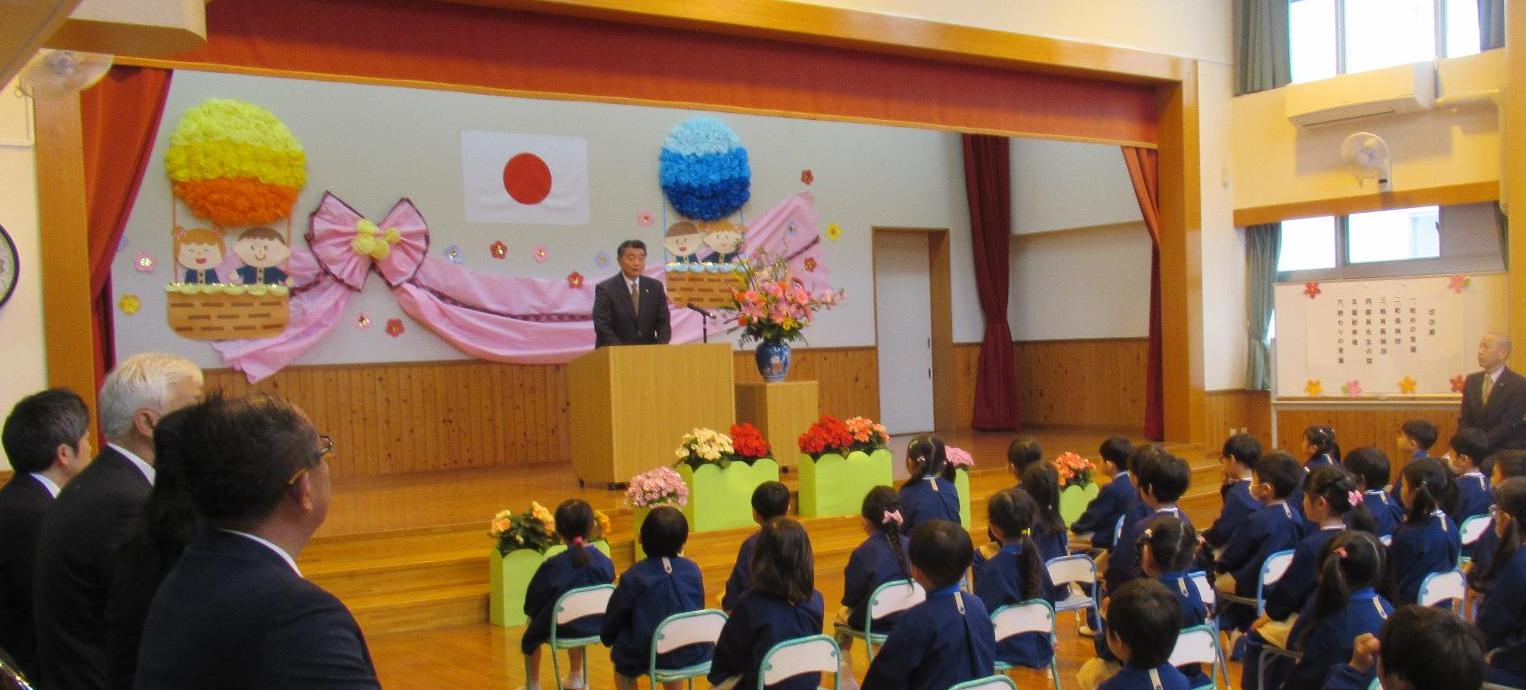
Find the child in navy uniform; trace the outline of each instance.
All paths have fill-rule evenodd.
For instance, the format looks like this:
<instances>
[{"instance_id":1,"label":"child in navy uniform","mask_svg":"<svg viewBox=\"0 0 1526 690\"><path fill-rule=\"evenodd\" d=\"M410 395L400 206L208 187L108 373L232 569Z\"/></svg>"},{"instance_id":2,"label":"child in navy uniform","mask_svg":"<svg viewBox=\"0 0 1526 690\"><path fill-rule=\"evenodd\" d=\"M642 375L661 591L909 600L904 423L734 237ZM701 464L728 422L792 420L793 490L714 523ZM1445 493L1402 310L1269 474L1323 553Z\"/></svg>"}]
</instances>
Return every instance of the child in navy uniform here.
<instances>
[{"instance_id":1,"label":"child in navy uniform","mask_svg":"<svg viewBox=\"0 0 1526 690\"><path fill-rule=\"evenodd\" d=\"M1019 482L1018 486L1020 487L1023 473L1029 466L1042 460L1042 450L1040 445L1036 440L1029 438L1021 438L1013 441L1006 452L1009 464L1008 469Z\"/></svg>"},{"instance_id":2,"label":"child in navy uniform","mask_svg":"<svg viewBox=\"0 0 1526 690\"><path fill-rule=\"evenodd\" d=\"M1278 451L1261 458L1256 464L1251 489L1257 501L1263 505L1240 528L1213 564L1213 571L1218 574L1215 585L1219 591L1243 597L1255 597L1262 564L1271 553L1296 547L1302 535L1302 520L1287 502L1304 475L1296 460L1288 454ZM1244 604L1226 604L1219 611L1220 626L1227 631L1244 631L1255 618L1255 609Z\"/></svg>"},{"instance_id":3,"label":"child in navy uniform","mask_svg":"<svg viewBox=\"0 0 1526 690\"><path fill-rule=\"evenodd\" d=\"M727 580L720 607L726 611L732 610L741 596L746 591L750 577L750 565L757 538L761 532L761 525L776 517L787 515L790 501L790 492L786 485L776 481L770 481L760 484L754 491L751 498L754 521L760 525L760 531L748 536L740 545L731 575Z\"/></svg>"},{"instance_id":4,"label":"child in navy uniform","mask_svg":"<svg viewBox=\"0 0 1526 690\"><path fill-rule=\"evenodd\" d=\"M1190 482L1190 469L1186 462L1162 450L1142 455L1136 468L1136 480L1141 501L1149 512L1132 522L1126 521L1119 543L1131 546L1127 548L1116 547L1110 552L1104 577L1105 591L1111 592L1141 575L1138 565L1137 550L1134 546L1153 520L1172 515L1187 522L1187 515L1177 507L1176 502L1186 490Z\"/></svg>"},{"instance_id":5,"label":"child in navy uniform","mask_svg":"<svg viewBox=\"0 0 1526 690\"><path fill-rule=\"evenodd\" d=\"M868 616L870 597L879 586L892 581L912 579L906 554L908 539L899 532L903 517L896 491L889 486L876 486L867 493L861 506L861 523L867 538L851 553L844 575L844 594L835 624L862 632ZM842 651L840 675L842 687L856 687L849 653L853 637L839 630L836 639ZM879 634L891 632L899 613L874 621L873 632Z\"/></svg>"},{"instance_id":6,"label":"child in navy uniform","mask_svg":"<svg viewBox=\"0 0 1526 690\"><path fill-rule=\"evenodd\" d=\"M1500 484L1496 493L1498 504L1494 512L1494 529L1500 541L1488 569L1475 579L1475 586L1484 593L1477 617L1477 625L1483 633L1490 649L1485 677L1491 682L1510 687L1526 687L1526 549L1521 548L1523 526L1521 521L1526 519L1526 478L1511 478Z\"/></svg>"},{"instance_id":7,"label":"child in navy uniform","mask_svg":"<svg viewBox=\"0 0 1526 690\"><path fill-rule=\"evenodd\" d=\"M1375 526L1374 534L1379 537L1390 537L1399 524L1403 522L1405 510L1385 489L1390 480L1390 465L1387 456L1374 447L1360 447L1345 455L1343 465L1356 479L1364 497L1364 503L1373 517Z\"/></svg>"},{"instance_id":8,"label":"child in navy uniform","mask_svg":"<svg viewBox=\"0 0 1526 690\"><path fill-rule=\"evenodd\" d=\"M1456 476L1458 499L1455 507L1448 515L1459 525L1470 517L1487 515L1493 500L1489 479L1483 474L1480 465L1488 457L1487 438L1483 432L1477 429L1465 428L1454 434L1450 441L1452 452L1450 459L1450 468ZM1464 550L1465 555L1471 555L1468 550Z\"/></svg>"},{"instance_id":9,"label":"child in navy uniform","mask_svg":"<svg viewBox=\"0 0 1526 690\"><path fill-rule=\"evenodd\" d=\"M927 600L906 611L883 647L871 663L862 686L863 690L943 690L957 683L991 675L994 667L994 629L985 606L979 598L960 592L960 581L972 562L973 547L967 532L955 521L932 520L919 525L912 535L909 546L913 578L927 590Z\"/></svg>"},{"instance_id":10,"label":"child in navy uniform","mask_svg":"<svg viewBox=\"0 0 1526 690\"><path fill-rule=\"evenodd\" d=\"M1100 690L1188 690L1187 678L1177 669L1169 664L1169 657L1174 648L1182 620L1177 599L1165 586L1155 580L1141 579L1130 582L1114 591L1107 608L1108 627L1106 641L1113 654L1123 662L1121 670L1100 686Z\"/></svg>"},{"instance_id":11,"label":"child in navy uniform","mask_svg":"<svg viewBox=\"0 0 1526 690\"><path fill-rule=\"evenodd\" d=\"M1400 608L1389 617L1377 635L1366 634L1356 637L1350 662L1332 670L1325 680L1322 690L1368 690L1375 672L1382 687L1391 690L1477 690L1483 681L1484 655L1483 643L1477 630L1447 610L1409 605Z\"/></svg>"},{"instance_id":12,"label":"child in navy uniform","mask_svg":"<svg viewBox=\"0 0 1526 690\"><path fill-rule=\"evenodd\" d=\"M1456 568L1460 554L1460 539L1456 525L1443 511L1456 497L1452 473L1438 459L1424 458L1409 462L1403 473L1406 484L1401 496L1408 511L1405 522L1395 531L1390 547L1394 571L1398 582L1398 601L1404 604L1417 602L1420 585L1427 575Z\"/></svg>"},{"instance_id":13,"label":"child in navy uniform","mask_svg":"<svg viewBox=\"0 0 1526 690\"><path fill-rule=\"evenodd\" d=\"M910 476L900 490L900 498L904 512L901 530L903 534L910 534L920 523L935 519L948 520L956 523L960 521L958 493L951 476L943 441L935 436L917 436L908 443L906 465Z\"/></svg>"},{"instance_id":14,"label":"child in navy uniform","mask_svg":"<svg viewBox=\"0 0 1526 690\"><path fill-rule=\"evenodd\" d=\"M1087 506L1084 512L1070 527L1072 532L1091 535L1090 541L1093 549L1109 549L1113 547L1114 528L1118 521L1130 507L1137 503L1138 499L1128 469L1127 460L1133 449L1131 442L1126 438L1114 435L1103 442L1099 450L1102 460L1100 467L1101 472L1112 479Z\"/></svg>"},{"instance_id":15,"label":"child in navy uniform","mask_svg":"<svg viewBox=\"0 0 1526 690\"><path fill-rule=\"evenodd\" d=\"M1320 555L1326 544L1349 527L1371 534L1373 523L1355 479L1340 466L1323 468L1308 477L1304 483L1304 512L1315 528L1297 544L1292 560L1282 578L1265 592L1265 617L1255 625L1259 638L1285 648L1292 623L1292 616L1300 612L1315 592L1320 574Z\"/></svg>"},{"instance_id":16,"label":"child in navy uniform","mask_svg":"<svg viewBox=\"0 0 1526 690\"><path fill-rule=\"evenodd\" d=\"M1340 448L1333 428L1326 426L1311 426L1306 429L1304 434L1305 446L1304 450L1309 456L1303 467L1306 472L1311 473L1324 467L1339 466L1341 459Z\"/></svg>"},{"instance_id":17,"label":"child in navy uniform","mask_svg":"<svg viewBox=\"0 0 1526 690\"><path fill-rule=\"evenodd\" d=\"M1517 477L1526 477L1526 451L1498 451L1490 456L1488 464L1492 465L1491 486L1499 486L1509 479ZM1491 525L1474 544L1470 574L1485 572L1499 543L1499 538L1495 528Z\"/></svg>"},{"instance_id":18,"label":"child in navy uniform","mask_svg":"<svg viewBox=\"0 0 1526 690\"><path fill-rule=\"evenodd\" d=\"M550 557L543 561L528 584L525 596L524 612L529 619L521 640L521 650L528 658L525 690L539 690L539 669L542 645L549 639L555 602L564 594L572 589L610 583L614 580L614 568L611 560L590 543L590 535L594 529L595 518L591 505L580 499L569 499L558 506L554 514L556 531L567 545L567 551ZM601 616L589 616L559 627L558 635L568 637L585 637L598 635L602 622ZM569 650L569 676L562 684L563 688L586 688L586 680L582 676L584 648Z\"/></svg>"},{"instance_id":19,"label":"child in navy uniform","mask_svg":"<svg viewBox=\"0 0 1526 690\"><path fill-rule=\"evenodd\" d=\"M1386 580L1386 550L1374 536L1364 531L1350 530L1340 534L1325 545L1321 557L1318 591L1304 607L1290 634L1291 649L1303 655L1293 667L1284 687L1292 689L1318 687L1329 672L1351 657L1354 640L1361 635L1377 633L1393 611L1393 606L1379 591Z\"/></svg>"},{"instance_id":20,"label":"child in navy uniform","mask_svg":"<svg viewBox=\"0 0 1526 690\"><path fill-rule=\"evenodd\" d=\"M974 566L974 592L988 611L1034 599L1043 599L1053 604L1052 585L1039 553L1039 548L1030 537L1038 508L1033 498L1023 489L1008 488L994 495L987 501L988 519L991 531L1000 544L1000 550L987 558L976 552ZM999 641L995 650L995 658L1009 664L1031 668L1041 668L1047 665L1054 652L1049 635L1031 631Z\"/></svg>"},{"instance_id":21,"label":"child in navy uniform","mask_svg":"<svg viewBox=\"0 0 1526 690\"><path fill-rule=\"evenodd\" d=\"M1439 432L1435 425L1426 419L1409 420L1402 424L1396 440L1398 451L1398 463L1401 468L1407 466L1410 461L1430 457L1430 451L1439 437ZM1390 494L1394 500L1402 500L1404 480L1402 470L1395 478Z\"/></svg>"},{"instance_id":22,"label":"child in navy uniform","mask_svg":"<svg viewBox=\"0 0 1526 690\"><path fill-rule=\"evenodd\" d=\"M780 642L821 633L823 622L823 598L814 588L814 562L809 537L800 523L787 517L777 517L763 524L752 557L749 588L740 598L722 630L717 642L708 679L715 688L750 690L758 686L758 671L764 656L771 647ZM772 690L815 690L819 684L819 673L799 675L768 687Z\"/></svg>"},{"instance_id":23,"label":"child in navy uniform","mask_svg":"<svg viewBox=\"0 0 1526 690\"><path fill-rule=\"evenodd\" d=\"M653 509L642 523L639 538L646 557L624 572L607 607L600 636L603 643L611 648L611 659L615 672L615 687L621 690L635 690L636 679L648 672L652 637L659 623L670 615L704 608L703 579L699 568L693 561L679 556L688 536L688 524L682 512L670 506L661 506ZM711 644L689 645L657 657L657 667L661 669L679 669L703 662L711 654ZM681 690L684 682L665 683L666 690Z\"/></svg>"},{"instance_id":24,"label":"child in navy uniform","mask_svg":"<svg viewBox=\"0 0 1526 690\"><path fill-rule=\"evenodd\" d=\"M1224 549L1238 530L1252 515L1263 507L1264 503L1253 497L1251 491L1254 469L1261 456L1262 450L1260 442L1250 434L1235 434L1225 441L1222 448L1223 482L1220 492L1223 503L1219 517L1202 535L1206 543L1215 549Z\"/></svg>"},{"instance_id":25,"label":"child in navy uniform","mask_svg":"<svg viewBox=\"0 0 1526 690\"><path fill-rule=\"evenodd\" d=\"M1068 555L1068 533L1059 509L1059 498L1060 492L1058 472L1054 466L1048 463L1035 463L1024 470L1021 487L1035 502L1037 509L1031 535L1038 549L1041 560L1046 561Z\"/></svg>"}]
</instances>

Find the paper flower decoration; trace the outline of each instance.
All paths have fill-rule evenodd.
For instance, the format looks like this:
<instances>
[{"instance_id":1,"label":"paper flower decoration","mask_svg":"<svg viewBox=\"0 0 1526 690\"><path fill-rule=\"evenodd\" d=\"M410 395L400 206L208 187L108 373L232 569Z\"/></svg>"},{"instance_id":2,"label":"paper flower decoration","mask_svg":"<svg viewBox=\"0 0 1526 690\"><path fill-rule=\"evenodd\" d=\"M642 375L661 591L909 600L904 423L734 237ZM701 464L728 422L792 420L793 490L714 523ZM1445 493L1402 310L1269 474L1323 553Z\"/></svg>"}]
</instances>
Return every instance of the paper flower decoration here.
<instances>
[{"instance_id":1,"label":"paper flower decoration","mask_svg":"<svg viewBox=\"0 0 1526 690\"><path fill-rule=\"evenodd\" d=\"M386 328L386 333L395 338L404 333L405 329L402 321L398 318L393 318L388 320Z\"/></svg>"},{"instance_id":2,"label":"paper flower decoration","mask_svg":"<svg viewBox=\"0 0 1526 690\"><path fill-rule=\"evenodd\" d=\"M1322 291L1317 281L1310 281L1305 283L1304 294L1312 300L1322 293Z\"/></svg>"},{"instance_id":3,"label":"paper flower decoration","mask_svg":"<svg viewBox=\"0 0 1526 690\"><path fill-rule=\"evenodd\" d=\"M584 282L584 277L581 273L574 271L567 276L567 281L569 286L574 289L578 289L582 287Z\"/></svg>"},{"instance_id":4,"label":"paper flower decoration","mask_svg":"<svg viewBox=\"0 0 1526 690\"><path fill-rule=\"evenodd\" d=\"M538 263L544 263L549 258L546 247L542 246L536 246L533 251L533 258Z\"/></svg>"},{"instance_id":5,"label":"paper flower decoration","mask_svg":"<svg viewBox=\"0 0 1526 690\"><path fill-rule=\"evenodd\" d=\"M811 169L804 169L801 173L800 178L801 182L806 185L811 185L815 179Z\"/></svg>"},{"instance_id":6,"label":"paper flower decoration","mask_svg":"<svg viewBox=\"0 0 1526 690\"><path fill-rule=\"evenodd\" d=\"M357 317L355 321L355 326L357 330L366 330L371 324L371 320L367 313L362 312Z\"/></svg>"},{"instance_id":7,"label":"paper flower decoration","mask_svg":"<svg viewBox=\"0 0 1526 690\"><path fill-rule=\"evenodd\" d=\"M1407 375L1397 383L1401 393L1406 395L1415 394L1417 387L1417 382L1411 377Z\"/></svg>"},{"instance_id":8,"label":"paper flower decoration","mask_svg":"<svg viewBox=\"0 0 1526 690\"><path fill-rule=\"evenodd\" d=\"M208 99L186 111L175 128L164 159L174 196L184 202L195 216L223 227L263 225L289 216L299 190L306 184L304 149L288 128L272 112L250 103L226 99Z\"/></svg>"},{"instance_id":9,"label":"paper flower decoration","mask_svg":"<svg viewBox=\"0 0 1526 690\"><path fill-rule=\"evenodd\" d=\"M140 252L136 257L134 261L134 267L138 272L147 274L154 272L157 264L155 257L147 252Z\"/></svg>"},{"instance_id":10,"label":"paper flower decoration","mask_svg":"<svg viewBox=\"0 0 1526 690\"><path fill-rule=\"evenodd\" d=\"M1323 394L1322 384L1320 380L1316 379L1308 379L1304 390L1305 390L1306 395L1313 397L1319 396Z\"/></svg>"},{"instance_id":11,"label":"paper flower decoration","mask_svg":"<svg viewBox=\"0 0 1526 690\"><path fill-rule=\"evenodd\" d=\"M491 257L497 260L502 260L506 257L508 250L507 245L501 241L495 241L489 246Z\"/></svg>"},{"instance_id":12,"label":"paper flower decoration","mask_svg":"<svg viewBox=\"0 0 1526 690\"><path fill-rule=\"evenodd\" d=\"M1459 294L1469 287L1471 283L1470 278L1464 274L1449 276L1448 290L1449 289Z\"/></svg>"},{"instance_id":13,"label":"paper flower decoration","mask_svg":"<svg viewBox=\"0 0 1526 690\"><path fill-rule=\"evenodd\" d=\"M842 234L842 228L836 223L829 223L826 227L826 235L829 239L834 241L839 240Z\"/></svg>"},{"instance_id":14,"label":"paper flower decoration","mask_svg":"<svg viewBox=\"0 0 1526 690\"><path fill-rule=\"evenodd\" d=\"M594 265L598 268L605 268L609 266L611 261L610 256L607 252L601 251L594 256Z\"/></svg>"},{"instance_id":15,"label":"paper flower decoration","mask_svg":"<svg viewBox=\"0 0 1526 690\"><path fill-rule=\"evenodd\" d=\"M677 212L687 218L710 221L722 219L742 208L750 198L750 169L747 152L734 132L719 119L708 115L687 119L672 129L664 142L659 159L659 181L664 194Z\"/></svg>"},{"instance_id":16,"label":"paper flower decoration","mask_svg":"<svg viewBox=\"0 0 1526 690\"><path fill-rule=\"evenodd\" d=\"M814 272L819 264L814 257L807 257L802 264L807 272Z\"/></svg>"},{"instance_id":17,"label":"paper flower decoration","mask_svg":"<svg viewBox=\"0 0 1526 690\"><path fill-rule=\"evenodd\" d=\"M1450 379L1450 388L1453 393L1462 393L1464 389L1466 380L1465 375L1459 374Z\"/></svg>"},{"instance_id":18,"label":"paper flower decoration","mask_svg":"<svg viewBox=\"0 0 1526 690\"><path fill-rule=\"evenodd\" d=\"M641 227L650 227L654 221L654 215L649 211L642 210L637 215L637 224Z\"/></svg>"},{"instance_id":19,"label":"paper flower decoration","mask_svg":"<svg viewBox=\"0 0 1526 690\"><path fill-rule=\"evenodd\" d=\"M1362 386L1358 379L1353 378L1345 382L1342 387L1342 391L1343 395L1354 397L1362 395Z\"/></svg>"},{"instance_id":20,"label":"paper flower decoration","mask_svg":"<svg viewBox=\"0 0 1526 690\"><path fill-rule=\"evenodd\" d=\"M445 251L445 258L451 262L459 265L464 263L464 259L460 248L458 245L452 244L447 247Z\"/></svg>"},{"instance_id":21,"label":"paper flower decoration","mask_svg":"<svg viewBox=\"0 0 1526 690\"><path fill-rule=\"evenodd\" d=\"M136 294L128 293L122 296L119 301L119 308L124 314L131 315L135 314L141 309L141 300Z\"/></svg>"}]
</instances>

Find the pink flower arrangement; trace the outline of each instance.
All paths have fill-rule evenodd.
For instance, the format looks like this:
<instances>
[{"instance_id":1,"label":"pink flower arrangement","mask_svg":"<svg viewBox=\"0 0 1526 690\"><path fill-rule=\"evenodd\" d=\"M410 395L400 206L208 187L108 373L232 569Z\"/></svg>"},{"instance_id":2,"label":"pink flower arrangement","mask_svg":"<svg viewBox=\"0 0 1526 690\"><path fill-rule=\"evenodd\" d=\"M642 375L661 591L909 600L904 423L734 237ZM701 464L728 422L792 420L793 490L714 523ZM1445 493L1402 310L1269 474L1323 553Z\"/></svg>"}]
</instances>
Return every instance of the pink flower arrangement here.
<instances>
[{"instance_id":1,"label":"pink flower arrangement","mask_svg":"<svg viewBox=\"0 0 1526 690\"><path fill-rule=\"evenodd\" d=\"M969 470L973 468L975 463L971 454L967 451L963 449L951 446L946 446L945 450L949 466Z\"/></svg>"},{"instance_id":2,"label":"pink flower arrangement","mask_svg":"<svg viewBox=\"0 0 1526 690\"><path fill-rule=\"evenodd\" d=\"M1090 477L1095 465L1091 460L1073 452L1067 451L1054 460L1054 464L1058 472L1062 487L1077 486L1083 486L1091 483Z\"/></svg>"},{"instance_id":3,"label":"pink flower arrangement","mask_svg":"<svg viewBox=\"0 0 1526 690\"><path fill-rule=\"evenodd\" d=\"M852 438L850 451L860 451L866 453L885 448L888 443L888 432L884 426L864 417L853 417L845 420L844 424Z\"/></svg>"},{"instance_id":4,"label":"pink flower arrangement","mask_svg":"<svg viewBox=\"0 0 1526 690\"><path fill-rule=\"evenodd\" d=\"M670 467L662 466L630 478L625 494L625 503L632 508L649 508L661 505L685 506L687 502L689 491L681 476Z\"/></svg>"},{"instance_id":5,"label":"pink flower arrangement","mask_svg":"<svg viewBox=\"0 0 1526 690\"><path fill-rule=\"evenodd\" d=\"M802 330L810 324L815 312L833 307L841 301L843 294L841 290L823 290L813 294L794 276L786 259L759 252L751 257L744 265L742 276L745 285L733 289L732 304L725 308L736 313L737 326L743 330L741 342L752 340L774 342L792 341L800 338Z\"/></svg>"}]
</instances>

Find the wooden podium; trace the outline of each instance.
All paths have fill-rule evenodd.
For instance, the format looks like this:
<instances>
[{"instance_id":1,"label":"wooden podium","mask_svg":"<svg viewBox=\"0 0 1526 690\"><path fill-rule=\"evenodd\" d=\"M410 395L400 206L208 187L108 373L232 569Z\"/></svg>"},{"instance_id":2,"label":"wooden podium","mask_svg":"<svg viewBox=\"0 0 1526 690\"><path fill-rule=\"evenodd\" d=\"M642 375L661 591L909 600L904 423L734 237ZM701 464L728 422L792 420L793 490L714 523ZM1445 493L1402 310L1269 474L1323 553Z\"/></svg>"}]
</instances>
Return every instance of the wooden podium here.
<instances>
[{"instance_id":1,"label":"wooden podium","mask_svg":"<svg viewBox=\"0 0 1526 690\"><path fill-rule=\"evenodd\" d=\"M682 435L697 427L708 427L724 433L735 420L732 351L730 343L601 347L573 361L568 367L571 446L576 476L581 483L610 485L625 483L634 475L662 465L672 465Z\"/></svg>"}]
</instances>

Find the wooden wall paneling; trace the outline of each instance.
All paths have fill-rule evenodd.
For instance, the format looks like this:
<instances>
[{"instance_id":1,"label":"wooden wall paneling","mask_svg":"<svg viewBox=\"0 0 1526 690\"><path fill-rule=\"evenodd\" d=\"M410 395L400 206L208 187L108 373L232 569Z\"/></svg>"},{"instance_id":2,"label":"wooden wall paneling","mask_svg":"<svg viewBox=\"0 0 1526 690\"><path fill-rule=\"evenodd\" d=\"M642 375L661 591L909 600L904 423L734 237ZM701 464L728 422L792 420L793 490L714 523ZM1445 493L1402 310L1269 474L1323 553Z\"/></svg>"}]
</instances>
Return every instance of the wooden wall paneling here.
<instances>
[{"instance_id":1,"label":"wooden wall paneling","mask_svg":"<svg viewBox=\"0 0 1526 690\"><path fill-rule=\"evenodd\" d=\"M1302 434L1304 429L1313 425L1327 425L1333 428L1343 453L1362 446L1373 446L1385 452L1392 461L1398 460L1396 442L1400 426L1409 419L1427 419L1438 427L1438 440L1431 450L1432 455L1440 456L1448 450L1449 439L1457 431L1458 409L1440 406L1388 407L1373 406L1317 408L1300 406L1296 408L1279 407L1276 446L1302 457Z\"/></svg>"},{"instance_id":2,"label":"wooden wall paneling","mask_svg":"<svg viewBox=\"0 0 1526 690\"><path fill-rule=\"evenodd\" d=\"M956 416L954 395L955 363L953 352L950 247L949 233L946 229L927 233L929 249L930 322L935 429L954 429Z\"/></svg>"},{"instance_id":3,"label":"wooden wall paneling","mask_svg":"<svg viewBox=\"0 0 1526 690\"><path fill-rule=\"evenodd\" d=\"M1272 446L1270 415L1270 395L1268 391L1238 390L1209 391L1205 397L1205 432L1207 436L1206 446L1215 448L1228 437L1230 429L1244 428L1268 447Z\"/></svg>"},{"instance_id":4,"label":"wooden wall paneling","mask_svg":"<svg viewBox=\"0 0 1526 690\"><path fill-rule=\"evenodd\" d=\"M968 429L972 427L973 409L975 394L975 379L978 370L980 343L956 343L953 348L952 396L953 400L954 426L956 430Z\"/></svg>"},{"instance_id":5,"label":"wooden wall paneling","mask_svg":"<svg viewBox=\"0 0 1526 690\"><path fill-rule=\"evenodd\" d=\"M1145 339L1105 339L1017 342L1015 354L1022 422L1026 425L1057 427L1087 427L1125 430L1142 428L1145 366L1147 343Z\"/></svg>"}]
</instances>

